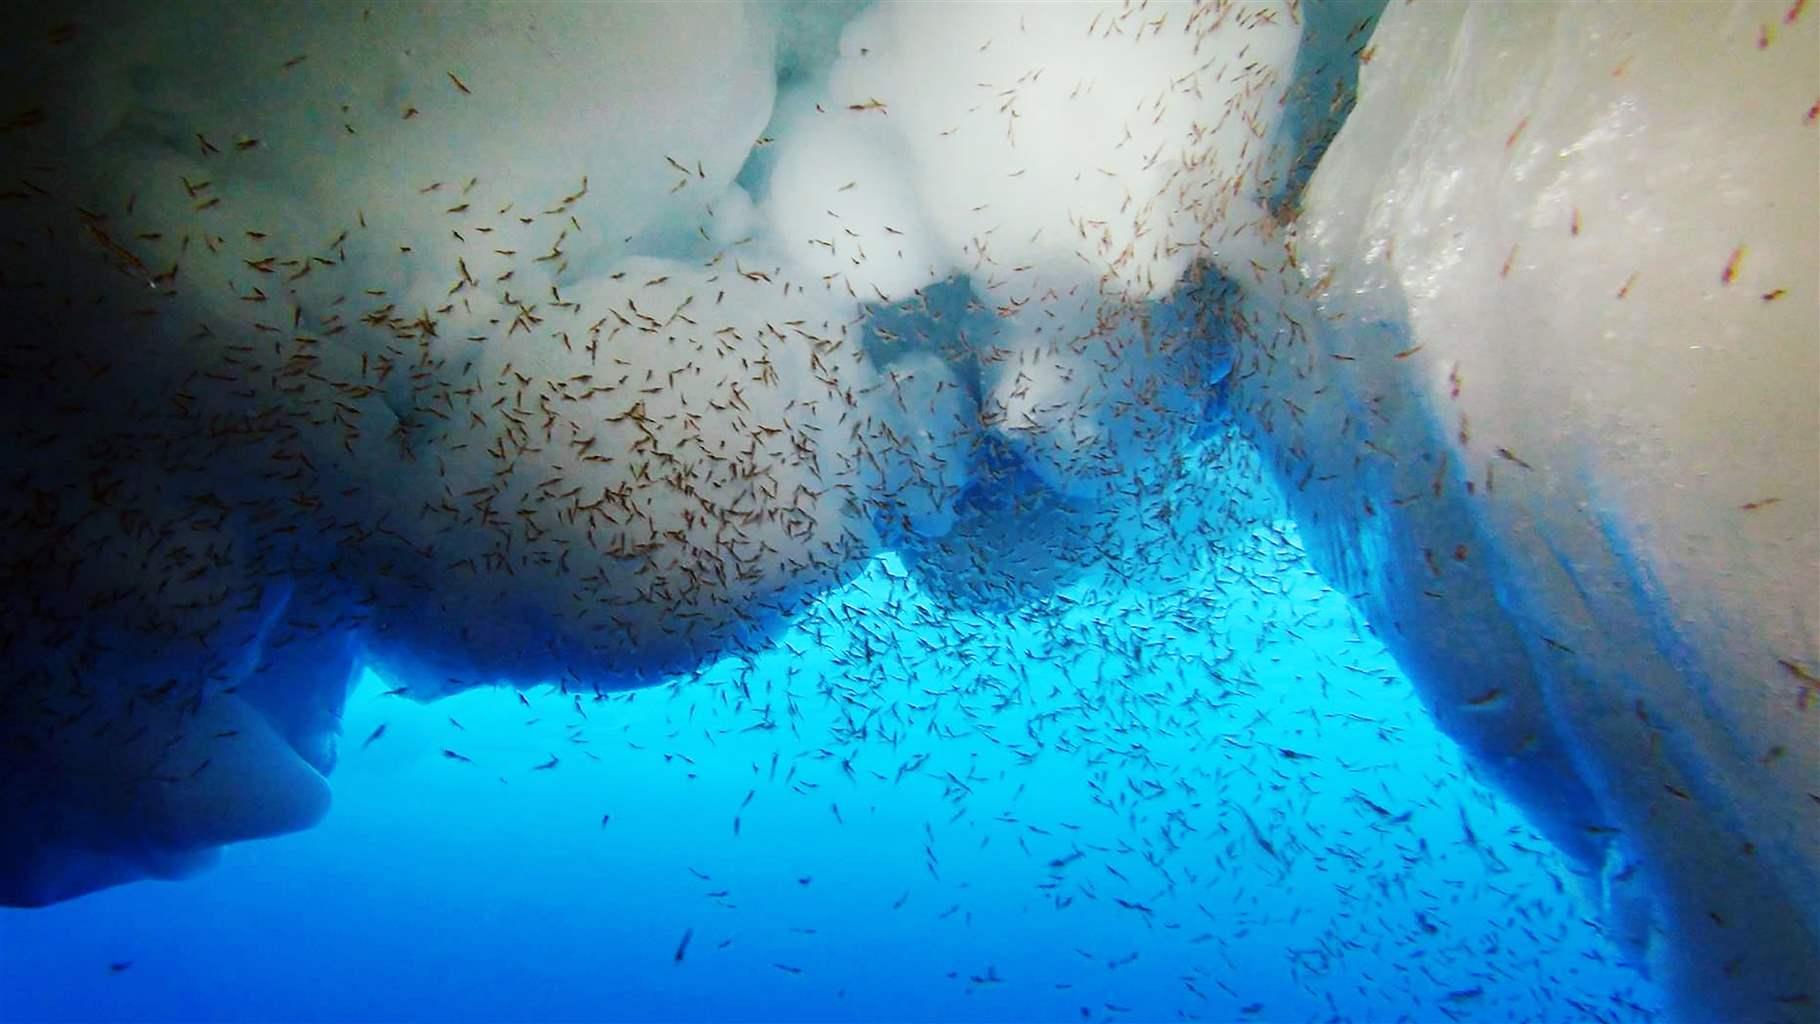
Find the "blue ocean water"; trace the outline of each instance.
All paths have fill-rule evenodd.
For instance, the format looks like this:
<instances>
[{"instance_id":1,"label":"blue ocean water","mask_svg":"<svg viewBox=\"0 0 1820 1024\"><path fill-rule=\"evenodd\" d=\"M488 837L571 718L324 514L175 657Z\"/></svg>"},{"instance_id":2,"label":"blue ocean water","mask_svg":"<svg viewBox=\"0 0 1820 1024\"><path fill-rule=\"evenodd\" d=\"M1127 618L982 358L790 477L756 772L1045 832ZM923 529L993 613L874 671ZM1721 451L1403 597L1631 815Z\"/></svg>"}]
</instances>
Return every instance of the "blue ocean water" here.
<instances>
[{"instance_id":1,"label":"blue ocean water","mask_svg":"<svg viewBox=\"0 0 1820 1024\"><path fill-rule=\"evenodd\" d=\"M345 709L333 812L314 831L230 847L218 867L183 882L129 884L41 910L0 910L0 1017L9 1020L1650 1020L1662 999L1601 934L1589 893L1512 807L1481 783L1345 600L1310 570L1287 523L1276 523L1238 550L1116 583L1084 581L1027 610L965 612L930 601L892 554L822 601L771 648L719 663L660 689L613 694L484 689L425 704L389 692L413 681L365 675Z\"/></svg>"}]
</instances>

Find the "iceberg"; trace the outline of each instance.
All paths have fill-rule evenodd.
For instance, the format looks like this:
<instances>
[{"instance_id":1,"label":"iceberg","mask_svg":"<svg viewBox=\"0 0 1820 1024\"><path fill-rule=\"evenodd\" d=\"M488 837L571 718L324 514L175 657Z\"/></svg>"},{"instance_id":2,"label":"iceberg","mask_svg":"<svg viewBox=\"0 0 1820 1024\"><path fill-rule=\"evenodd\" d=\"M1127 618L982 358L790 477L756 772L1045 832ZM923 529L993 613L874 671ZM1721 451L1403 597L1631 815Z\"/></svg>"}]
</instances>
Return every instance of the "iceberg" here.
<instances>
[{"instance_id":1,"label":"iceberg","mask_svg":"<svg viewBox=\"0 0 1820 1024\"><path fill-rule=\"evenodd\" d=\"M310 827L326 812L344 701L367 669L421 701L498 683L600 697L766 651L824 594L888 562L957 613L996 614L1129 576L1130 566L1229 548L1285 517L1415 684L1436 721L1564 854L1632 956L1699 1019L1812 1019L1820 947L1820 201L1820 28L1804 5L1477 5L1391 3L249 6L196 1L25 12L0 80L25 105L6 120L0 263L6 457L0 770L14 823L0 839L0 903L31 907L205 866L223 844Z\"/></svg>"},{"instance_id":2,"label":"iceberg","mask_svg":"<svg viewBox=\"0 0 1820 1024\"><path fill-rule=\"evenodd\" d=\"M1287 268L1244 321L1257 346L1235 371L1235 403L1268 449L1325 570L1360 599L1449 732L1481 757L1561 847L1602 878L1638 954L1708 1019L1769 1019L1794 1014L1820 960L1815 779L1820 776L1820 723L1810 709L1820 629L1819 376L1814 264L1820 217L1814 198L1815 23L1795 8L1705 7L1697 17L1640 16L1638 8L1543 6L1509 9L1395 6L1372 37L1356 108L1312 175L1284 244Z\"/></svg>"}]
</instances>

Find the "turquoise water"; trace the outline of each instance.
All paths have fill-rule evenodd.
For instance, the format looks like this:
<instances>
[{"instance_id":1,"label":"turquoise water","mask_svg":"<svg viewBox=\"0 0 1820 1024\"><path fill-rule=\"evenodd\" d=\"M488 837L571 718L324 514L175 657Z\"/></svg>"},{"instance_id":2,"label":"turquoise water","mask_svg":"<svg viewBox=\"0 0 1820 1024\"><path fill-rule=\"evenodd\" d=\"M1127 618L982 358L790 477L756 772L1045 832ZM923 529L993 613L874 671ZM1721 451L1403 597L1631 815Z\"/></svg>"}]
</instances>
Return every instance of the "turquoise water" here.
<instances>
[{"instance_id":1,"label":"turquoise water","mask_svg":"<svg viewBox=\"0 0 1820 1024\"><path fill-rule=\"evenodd\" d=\"M411 682L365 675L346 707L332 813L316 830L230 848L217 868L182 882L133 884L42 910L0 912L0 1017L26 1019L1415 1020L1652 1019L1661 998L1603 939L1581 882L1438 732L1382 648L1304 562L1287 523L1256 531L1244 550L1111 583L1085 581L1018 613L938 609L891 555L827 598L774 646L655 690L605 695L484 689L423 705L385 691Z\"/></svg>"}]
</instances>

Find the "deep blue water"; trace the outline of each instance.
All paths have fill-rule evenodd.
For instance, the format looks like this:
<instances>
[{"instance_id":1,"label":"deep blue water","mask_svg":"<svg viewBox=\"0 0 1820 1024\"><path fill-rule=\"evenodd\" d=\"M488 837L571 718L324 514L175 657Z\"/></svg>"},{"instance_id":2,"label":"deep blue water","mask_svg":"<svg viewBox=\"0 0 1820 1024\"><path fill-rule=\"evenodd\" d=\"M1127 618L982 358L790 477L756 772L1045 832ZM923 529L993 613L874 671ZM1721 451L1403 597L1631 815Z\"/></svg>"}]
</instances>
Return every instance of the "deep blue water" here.
<instances>
[{"instance_id":1,"label":"deep blue water","mask_svg":"<svg viewBox=\"0 0 1820 1024\"><path fill-rule=\"evenodd\" d=\"M183 882L134 884L38 911L0 910L0 1017L10 1020L680 1020L1390 1020L1649 1019L1661 998L1605 941L1580 881L1437 731L1381 647L1288 543L1260 530L1249 551L1114 586L1084 583L1023 614L957 612L926 601L891 555L826 600L768 652L721 663L662 689L606 696L482 689L426 705L384 692L407 681L365 676L346 708L333 812L315 831L230 848L219 867Z\"/></svg>"}]
</instances>

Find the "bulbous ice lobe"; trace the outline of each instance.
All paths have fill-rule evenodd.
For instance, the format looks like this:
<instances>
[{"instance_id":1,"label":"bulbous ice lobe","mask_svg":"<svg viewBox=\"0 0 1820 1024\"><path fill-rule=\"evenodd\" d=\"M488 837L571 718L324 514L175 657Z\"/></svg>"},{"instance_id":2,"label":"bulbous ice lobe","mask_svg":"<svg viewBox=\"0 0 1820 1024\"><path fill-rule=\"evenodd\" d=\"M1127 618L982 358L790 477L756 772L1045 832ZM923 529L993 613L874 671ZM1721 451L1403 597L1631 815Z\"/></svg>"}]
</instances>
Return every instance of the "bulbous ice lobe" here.
<instances>
[{"instance_id":1,"label":"bulbous ice lobe","mask_svg":"<svg viewBox=\"0 0 1820 1024\"><path fill-rule=\"evenodd\" d=\"M1311 180L1285 254L1282 285L1256 289L1250 353L1242 348L1234 402L1269 446L1324 568L1355 589L1450 731L1486 760L1561 845L1614 887L1629 938L1663 971L1687 1013L1718 1019L1787 1019L1810 1014L1820 945L1820 821L1812 797L1820 770L1820 710L1812 705L1820 648L1820 489L1816 261L1816 19L1799 11L1740 4L1638 18L1634 9L1582 5L1503 8L1389 8L1361 78L1359 104Z\"/></svg>"},{"instance_id":2,"label":"bulbous ice lobe","mask_svg":"<svg viewBox=\"0 0 1820 1024\"><path fill-rule=\"evenodd\" d=\"M772 236L781 243L799 280L824 282L831 291L860 303L900 301L948 274L950 259L937 246L923 219L922 206L904 172L905 153L889 126L874 114L824 108L824 113L796 110L794 118L771 128L784 136L769 178L767 209Z\"/></svg>"},{"instance_id":3,"label":"bulbous ice lobe","mask_svg":"<svg viewBox=\"0 0 1820 1024\"><path fill-rule=\"evenodd\" d=\"M1163 298L1196 258L1226 253L1261 215L1262 182L1270 133L1301 35L1292 10L1269 2L1225 5L1161 5L1154 10L1093 4L877 5L847 27L828 87L831 107L874 117L904 140L910 156L906 169L941 247L974 276L992 305L1083 282L1124 298Z\"/></svg>"},{"instance_id":4,"label":"bulbous ice lobe","mask_svg":"<svg viewBox=\"0 0 1820 1024\"><path fill-rule=\"evenodd\" d=\"M18 70L49 96L8 155L22 183L10 197L4 307L13 330L3 403L19 485L5 493L9 682L0 773L27 798L6 843L12 899L38 903L187 863L215 843L304 826L320 814L338 706L354 658L406 676L423 696L497 679L603 688L638 684L766 637L807 597L842 579L879 547L875 520L906 530L943 530L966 472L972 408L942 366L912 361L879 375L859 346L852 300L792 280L770 246L717 219L757 221L733 177L771 111L773 25L763 13L653 7L304 9L202 4L171 12L93 10L32 35ZM693 223L714 253L688 262L631 255L639 240L672 240ZM220 62L200 58L222 39L237 43ZM647 117L649 103L690 115Z\"/></svg>"},{"instance_id":5,"label":"bulbous ice lobe","mask_svg":"<svg viewBox=\"0 0 1820 1024\"><path fill-rule=\"evenodd\" d=\"M211 864L220 844L310 827L326 812L340 706L354 661L347 637L324 637L296 629L297 608L287 587L259 591L257 605L208 623L207 636L172 637L149 622L131 620L131 600L66 620L77 637L10 636L9 663L22 670L0 693L0 769L4 769L10 832L0 854L0 902L34 907L141 877L176 878Z\"/></svg>"}]
</instances>

